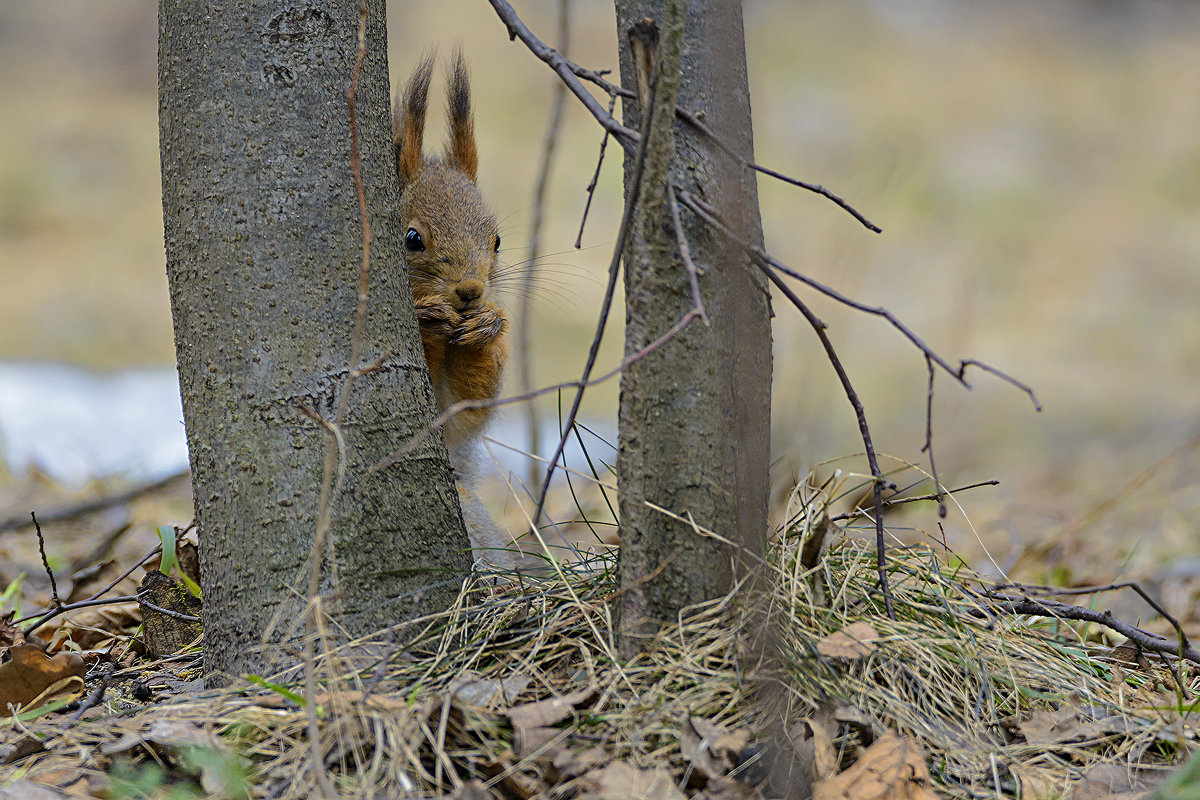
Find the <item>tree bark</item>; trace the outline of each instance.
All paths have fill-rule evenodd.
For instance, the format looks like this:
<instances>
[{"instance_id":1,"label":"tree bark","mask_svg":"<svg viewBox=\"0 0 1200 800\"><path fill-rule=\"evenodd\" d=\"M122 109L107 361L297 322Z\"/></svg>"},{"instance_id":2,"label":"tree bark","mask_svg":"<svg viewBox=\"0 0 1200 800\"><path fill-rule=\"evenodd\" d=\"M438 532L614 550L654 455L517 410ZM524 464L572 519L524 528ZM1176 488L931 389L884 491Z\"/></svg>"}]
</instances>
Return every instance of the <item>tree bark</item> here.
<instances>
[{"instance_id":1,"label":"tree bark","mask_svg":"<svg viewBox=\"0 0 1200 800\"><path fill-rule=\"evenodd\" d=\"M368 311L361 339L362 364L349 364L363 240L351 155L346 96L358 50L358 0L308 0L291 4L258 0L160 0L160 138L167 265L201 548L206 670L214 683L241 673L268 671L281 663L281 648L304 615L308 559L316 526L326 433L300 410L303 405L331 422L349 370L381 362L357 379L342 433L345 445L344 478L332 502L332 526L321 593L337 592L336 619L341 635L363 635L407 617L417 599L428 609L445 608L458 591L457 579L468 570L467 540L442 436L431 436L399 463L364 482L366 470L430 423L434 406L402 258L401 237L392 220L399 199L391 142L383 0L368 0L367 52L357 95L360 162L373 235Z\"/></svg>"},{"instance_id":2,"label":"tree bark","mask_svg":"<svg viewBox=\"0 0 1200 800\"><path fill-rule=\"evenodd\" d=\"M720 596L730 589L744 551L762 553L767 530L771 358L770 301L765 281L742 252L681 207L681 220L699 276L699 286L711 327L695 319L679 336L625 370L621 384L619 472L621 525L619 626L626 654L639 650L644 635L673 620L682 607ZM754 176L692 127L674 117L676 103L701 118L736 152L754 158L741 7L733 0L616 0L622 85L638 89L627 32L642 17L656 21L661 33L652 123L638 208L624 254L626 299L626 356L639 352L670 330L693 306L689 278L677 244L667 192L667 181L710 205L751 243L763 241ZM646 505L659 506L735 543L732 548ZM641 129L641 114L637 100L624 100L624 124ZM626 197L635 159L626 154Z\"/></svg>"}]
</instances>

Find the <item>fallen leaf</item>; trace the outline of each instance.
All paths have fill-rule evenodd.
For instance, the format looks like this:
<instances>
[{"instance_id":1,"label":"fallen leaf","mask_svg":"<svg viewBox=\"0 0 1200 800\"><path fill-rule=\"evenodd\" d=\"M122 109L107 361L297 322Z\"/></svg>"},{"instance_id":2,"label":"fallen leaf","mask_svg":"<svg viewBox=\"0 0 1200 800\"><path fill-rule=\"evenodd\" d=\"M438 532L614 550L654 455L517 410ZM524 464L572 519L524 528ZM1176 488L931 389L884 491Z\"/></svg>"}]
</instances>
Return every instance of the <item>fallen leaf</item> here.
<instances>
[{"instance_id":1,"label":"fallen leaf","mask_svg":"<svg viewBox=\"0 0 1200 800\"><path fill-rule=\"evenodd\" d=\"M1101 763L1088 768L1074 788L1073 799L1078 800L1090 800L1102 798L1139 797L1165 779L1168 773L1162 770L1139 770L1126 765Z\"/></svg>"},{"instance_id":2,"label":"fallen leaf","mask_svg":"<svg viewBox=\"0 0 1200 800\"><path fill-rule=\"evenodd\" d=\"M1021 800L1059 800L1069 794L1069 779L1052 771L1039 769L1030 765L1021 764L1011 766L1010 770L1018 780Z\"/></svg>"},{"instance_id":3,"label":"fallen leaf","mask_svg":"<svg viewBox=\"0 0 1200 800\"><path fill-rule=\"evenodd\" d=\"M566 780L581 776L609 760L611 756L609 752L603 748L597 746L593 746L577 753L565 748L559 750L554 756L552 762L561 779Z\"/></svg>"},{"instance_id":4,"label":"fallen leaf","mask_svg":"<svg viewBox=\"0 0 1200 800\"><path fill-rule=\"evenodd\" d=\"M668 771L660 766L650 769L639 769L625 762L612 762L602 769L590 772L584 779L583 787L578 796L581 800L685 800L683 793L677 788Z\"/></svg>"},{"instance_id":5,"label":"fallen leaf","mask_svg":"<svg viewBox=\"0 0 1200 800\"><path fill-rule=\"evenodd\" d=\"M1078 708L1070 706L1064 706L1056 711L1034 711L1029 719L1018 724L1018 728L1028 743L1043 746L1098 739L1110 734L1118 734L1127 732L1130 722L1126 717L1112 715L1095 719L1089 718L1086 712Z\"/></svg>"},{"instance_id":6,"label":"fallen leaf","mask_svg":"<svg viewBox=\"0 0 1200 800\"><path fill-rule=\"evenodd\" d=\"M515 674L503 679L485 678L470 670L457 676L451 682L448 689L454 700L463 704L484 707L498 699L508 705L527 688L532 679L528 675Z\"/></svg>"},{"instance_id":7,"label":"fallen leaf","mask_svg":"<svg viewBox=\"0 0 1200 800\"><path fill-rule=\"evenodd\" d=\"M693 722L693 718L689 716L684 718L680 731L680 751L683 758L693 765L695 769L708 779L724 773L719 762L710 751L709 743L696 729Z\"/></svg>"},{"instance_id":8,"label":"fallen leaf","mask_svg":"<svg viewBox=\"0 0 1200 800\"><path fill-rule=\"evenodd\" d=\"M898 737L893 731L888 731L864 752L856 763L838 775L819 782L814 787L812 800L936 800L936 795L932 792L927 767L920 747L912 739Z\"/></svg>"},{"instance_id":9,"label":"fallen leaf","mask_svg":"<svg viewBox=\"0 0 1200 800\"><path fill-rule=\"evenodd\" d=\"M749 744L750 736L749 731L741 730L731 730L725 726L703 718L692 716L689 721L695 731L699 733L708 744L708 749L717 757L724 760L730 766L738 755Z\"/></svg>"},{"instance_id":10,"label":"fallen leaf","mask_svg":"<svg viewBox=\"0 0 1200 800\"><path fill-rule=\"evenodd\" d=\"M596 691L590 687L572 693L511 708L504 712L514 727L540 727L553 725L564 720L572 714L576 706L590 699Z\"/></svg>"},{"instance_id":11,"label":"fallen leaf","mask_svg":"<svg viewBox=\"0 0 1200 800\"><path fill-rule=\"evenodd\" d=\"M811 763L811 773L809 777L813 782L824 779L836 774L838 765L836 751L832 743L832 739L825 726L812 719L798 721L788 732L788 736L794 748L804 761L804 755Z\"/></svg>"},{"instance_id":12,"label":"fallen leaf","mask_svg":"<svg viewBox=\"0 0 1200 800\"><path fill-rule=\"evenodd\" d=\"M514 726L514 747L515 755L521 759L529 758L537 754L548 761L554 754L546 747L554 738L565 736L564 730L554 727L532 726Z\"/></svg>"},{"instance_id":13,"label":"fallen leaf","mask_svg":"<svg viewBox=\"0 0 1200 800\"><path fill-rule=\"evenodd\" d=\"M867 657L877 650L875 643L880 637L876 630L867 622L857 622L823 638L817 645L818 652L827 657L855 660Z\"/></svg>"},{"instance_id":14,"label":"fallen leaf","mask_svg":"<svg viewBox=\"0 0 1200 800\"><path fill-rule=\"evenodd\" d=\"M52 696L67 692L83 692L82 676L86 673L86 666L81 656L72 652L61 652L52 657L32 644L21 644L8 648L10 660L0 665L0 713L7 715L10 706L24 707L39 699L46 701Z\"/></svg>"},{"instance_id":15,"label":"fallen leaf","mask_svg":"<svg viewBox=\"0 0 1200 800\"><path fill-rule=\"evenodd\" d=\"M46 748L42 740L32 735L26 734L11 742L0 744L0 765L8 765L37 753L45 752Z\"/></svg>"}]
</instances>

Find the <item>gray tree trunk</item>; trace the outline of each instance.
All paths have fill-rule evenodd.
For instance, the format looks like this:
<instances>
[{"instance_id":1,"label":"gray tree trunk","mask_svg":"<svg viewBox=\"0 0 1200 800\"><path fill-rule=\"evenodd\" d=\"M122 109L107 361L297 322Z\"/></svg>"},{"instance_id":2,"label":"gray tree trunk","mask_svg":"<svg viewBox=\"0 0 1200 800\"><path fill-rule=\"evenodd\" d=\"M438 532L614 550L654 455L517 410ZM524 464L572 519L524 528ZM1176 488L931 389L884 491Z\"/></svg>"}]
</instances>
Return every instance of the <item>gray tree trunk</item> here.
<instances>
[{"instance_id":1,"label":"gray tree trunk","mask_svg":"<svg viewBox=\"0 0 1200 800\"><path fill-rule=\"evenodd\" d=\"M620 572L624 592L617 608L625 653L639 649L639 637L676 618L679 608L727 593L739 564L738 548L761 554L767 530L771 358L770 301L764 278L740 251L684 208L680 211L711 327L695 320L678 337L625 371L621 384L619 474L621 531ZM736 0L615 0L623 87L638 88L626 31L641 18L652 18L661 30L655 110L674 124L647 152L641 202L625 249L626 355L638 352L667 332L693 305L688 276L678 248L666 192L667 181L710 205L750 242L762 243L755 177L687 123L675 119L669 99L703 119L735 152L754 158L741 6ZM648 501L737 543L733 549L648 506ZM625 124L641 129L641 114L636 100L624 101ZM634 162L627 154L626 194Z\"/></svg>"},{"instance_id":2,"label":"gray tree trunk","mask_svg":"<svg viewBox=\"0 0 1200 800\"><path fill-rule=\"evenodd\" d=\"M206 670L217 683L226 675L265 671L280 663L281 649L304 614L308 557L314 537L326 434L299 410L302 404L331 421L349 369L384 361L357 381L345 425L345 477L332 503L333 522L322 592L337 591L337 621L350 637L379 629L408 616L417 597L427 609L447 606L468 566L467 540L444 444L439 434L368 482L365 471L427 425L434 407L402 257L401 235L390 218L399 202L391 139L383 0L369 0L368 50L357 98L362 171L373 236L368 315L361 340L362 364L349 364L363 238L351 162L346 96L358 48L358 0L284 3L261 0L160 0L160 127L167 265L201 551Z\"/></svg>"}]
</instances>

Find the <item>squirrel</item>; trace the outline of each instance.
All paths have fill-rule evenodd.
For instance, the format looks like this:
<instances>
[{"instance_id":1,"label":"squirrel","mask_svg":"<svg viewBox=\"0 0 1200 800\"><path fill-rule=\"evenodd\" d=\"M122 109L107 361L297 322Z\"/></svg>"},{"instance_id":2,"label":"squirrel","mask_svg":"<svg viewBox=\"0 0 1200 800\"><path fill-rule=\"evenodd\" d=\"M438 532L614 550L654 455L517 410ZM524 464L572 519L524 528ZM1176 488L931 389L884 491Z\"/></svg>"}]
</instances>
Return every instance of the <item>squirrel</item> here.
<instances>
[{"instance_id":1,"label":"squirrel","mask_svg":"<svg viewBox=\"0 0 1200 800\"><path fill-rule=\"evenodd\" d=\"M508 353L507 334L508 320L503 308L496 302L493 283L501 241L497 223L476 185L478 160L473 123L468 72L462 52L456 50L451 64L448 85L449 139L443 157L424 157L422 148L429 87L436 55L429 52L414 70L402 93L397 93L393 115L394 148L400 186L399 217L408 270L425 355L439 412L462 400L491 400L498 396ZM494 408L462 410L445 424L444 433L472 547L490 561L511 566L512 539L497 526L472 490L479 461L478 446L494 414Z\"/></svg>"}]
</instances>

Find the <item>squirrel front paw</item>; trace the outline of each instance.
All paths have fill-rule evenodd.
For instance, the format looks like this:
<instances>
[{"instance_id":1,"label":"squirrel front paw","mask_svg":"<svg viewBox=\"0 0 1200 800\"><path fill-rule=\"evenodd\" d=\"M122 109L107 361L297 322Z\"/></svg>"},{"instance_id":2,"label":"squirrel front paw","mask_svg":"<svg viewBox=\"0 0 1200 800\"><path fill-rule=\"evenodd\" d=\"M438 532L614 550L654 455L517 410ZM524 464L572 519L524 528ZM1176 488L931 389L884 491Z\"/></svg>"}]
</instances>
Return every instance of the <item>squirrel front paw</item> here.
<instances>
[{"instance_id":1,"label":"squirrel front paw","mask_svg":"<svg viewBox=\"0 0 1200 800\"><path fill-rule=\"evenodd\" d=\"M463 324L463 319L461 314L449 305L435 296L429 296L415 301L418 322L423 332L443 338L450 339Z\"/></svg>"},{"instance_id":2,"label":"squirrel front paw","mask_svg":"<svg viewBox=\"0 0 1200 800\"><path fill-rule=\"evenodd\" d=\"M449 340L450 344L471 348L481 348L492 344L507 328L507 321L501 308L493 303L486 303L461 315L461 324L453 332Z\"/></svg>"}]
</instances>

